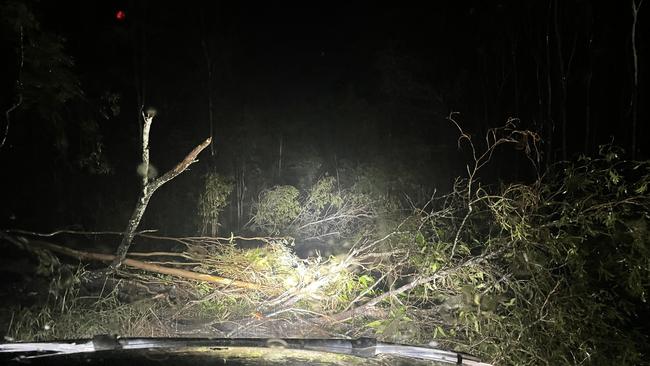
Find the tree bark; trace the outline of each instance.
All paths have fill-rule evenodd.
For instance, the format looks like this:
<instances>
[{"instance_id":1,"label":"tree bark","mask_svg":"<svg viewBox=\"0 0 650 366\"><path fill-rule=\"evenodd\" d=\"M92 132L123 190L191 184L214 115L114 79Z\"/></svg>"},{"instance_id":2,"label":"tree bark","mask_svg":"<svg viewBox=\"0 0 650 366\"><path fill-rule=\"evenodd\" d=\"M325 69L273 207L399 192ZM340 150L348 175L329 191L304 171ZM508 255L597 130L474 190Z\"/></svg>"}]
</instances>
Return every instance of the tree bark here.
<instances>
[{"instance_id":1,"label":"tree bark","mask_svg":"<svg viewBox=\"0 0 650 366\"><path fill-rule=\"evenodd\" d=\"M638 92L638 57L636 43L636 31L638 15L638 12L644 0L640 0L638 5L635 0L632 1L633 20L631 34L631 39L633 63L634 72L633 77L633 86L630 104L631 104L632 120L632 159L636 159L637 141L637 136Z\"/></svg>"},{"instance_id":2,"label":"tree bark","mask_svg":"<svg viewBox=\"0 0 650 366\"><path fill-rule=\"evenodd\" d=\"M591 89L593 74L592 50L591 48L593 41L593 33L591 33L589 39L588 43L589 61L587 78L586 83L586 93L585 116L585 125L584 148L584 153L588 155L591 153L591 141L590 137L592 132L591 129Z\"/></svg>"},{"instance_id":3,"label":"tree bark","mask_svg":"<svg viewBox=\"0 0 650 366\"><path fill-rule=\"evenodd\" d=\"M212 85L213 83L213 64L209 49L205 37L202 41L202 48L203 48L207 71L206 78L207 76L207 92L208 112L208 116L210 137L212 138L214 133L214 109ZM215 154L214 147L210 145L210 156L214 159ZM203 17L201 17L201 21L203 24Z\"/></svg>"},{"instance_id":4,"label":"tree bark","mask_svg":"<svg viewBox=\"0 0 650 366\"><path fill-rule=\"evenodd\" d=\"M115 258L111 265L115 269L120 267L126 255L131 244L138 226L145 211L149 201L154 191L148 190L146 185L128 223L125 233L117 250Z\"/></svg>"},{"instance_id":5,"label":"tree bark","mask_svg":"<svg viewBox=\"0 0 650 366\"><path fill-rule=\"evenodd\" d=\"M546 74L547 94L547 109L546 122L547 126L546 137L546 162L548 167L554 160L553 138L555 127L553 117L553 112L552 103L553 99L552 88L552 73L550 59L550 27L552 3L553 2L549 1L545 37Z\"/></svg>"},{"instance_id":6,"label":"tree bark","mask_svg":"<svg viewBox=\"0 0 650 366\"><path fill-rule=\"evenodd\" d=\"M565 71L564 59L562 49L562 39L558 21L558 1L554 0L554 29L556 41L556 48L559 70L560 92L560 115L561 137L562 159L567 160L567 133L566 124L567 115L566 110L567 88L567 83Z\"/></svg>"}]
</instances>

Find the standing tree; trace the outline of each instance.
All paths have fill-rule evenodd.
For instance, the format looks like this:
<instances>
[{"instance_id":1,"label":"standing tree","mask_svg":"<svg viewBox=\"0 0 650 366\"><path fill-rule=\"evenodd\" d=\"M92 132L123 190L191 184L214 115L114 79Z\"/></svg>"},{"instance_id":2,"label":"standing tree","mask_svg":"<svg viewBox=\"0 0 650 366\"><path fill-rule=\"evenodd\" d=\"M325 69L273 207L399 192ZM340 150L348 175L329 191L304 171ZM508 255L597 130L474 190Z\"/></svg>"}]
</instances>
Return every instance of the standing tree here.
<instances>
[{"instance_id":1,"label":"standing tree","mask_svg":"<svg viewBox=\"0 0 650 366\"><path fill-rule=\"evenodd\" d=\"M630 104L632 112L632 158L636 159L637 141L636 137L637 131L638 98L638 56L636 42L636 31L638 16L638 12L644 0L640 0L637 5L636 0L632 0L633 19L631 33L631 41L634 73L633 76L633 83L632 94Z\"/></svg>"},{"instance_id":2,"label":"standing tree","mask_svg":"<svg viewBox=\"0 0 650 366\"><path fill-rule=\"evenodd\" d=\"M201 193L198 204L198 213L201 219L201 232L203 236L209 233L214 237L218 234L219 220L220 214L228 204L230 195L234 187L230 180L216 173L211 172L205 176L204 185L204 191Z\"/></svg>"}]
</instances>

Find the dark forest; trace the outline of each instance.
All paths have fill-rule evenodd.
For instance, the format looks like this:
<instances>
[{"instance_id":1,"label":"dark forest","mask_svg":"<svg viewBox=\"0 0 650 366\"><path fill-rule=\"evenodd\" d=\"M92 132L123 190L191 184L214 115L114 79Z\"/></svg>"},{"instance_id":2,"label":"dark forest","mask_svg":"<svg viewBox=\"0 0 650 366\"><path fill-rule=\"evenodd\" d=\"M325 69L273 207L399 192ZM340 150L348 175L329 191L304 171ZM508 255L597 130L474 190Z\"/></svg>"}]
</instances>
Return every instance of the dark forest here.
<instances>
[{"instance_id":1,"label":"dark forest","mask_svg":"<svg viewBox=\"0 0 650 366\"><path fill-rule=\"evenodd\" d=\"M597 2L587 0L479 1L384 4L373 2L253 2L53 1L7 0L0 3L2 46L0 142L0 299L0 329L5 342L77 339L103 334L126 336L188 337L373 338L387 342L420 345L468 353L494 365L583 364L650 365L650 307L650 154L647 98L648 5L641 0Z\"/></svg>"}]
</instances>

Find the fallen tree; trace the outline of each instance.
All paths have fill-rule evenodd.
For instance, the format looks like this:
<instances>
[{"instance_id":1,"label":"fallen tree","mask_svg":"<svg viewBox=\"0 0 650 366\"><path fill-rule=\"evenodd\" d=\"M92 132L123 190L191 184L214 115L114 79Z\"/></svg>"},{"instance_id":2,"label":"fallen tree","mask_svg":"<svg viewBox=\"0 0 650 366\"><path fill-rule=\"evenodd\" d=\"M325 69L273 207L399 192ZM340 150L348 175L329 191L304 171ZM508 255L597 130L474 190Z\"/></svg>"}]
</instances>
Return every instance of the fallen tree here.
<instances>
[{"instance_id":1,"label":"fallen tree","mask_svg":"<svg viewBox=\"0 0 650 366\"><path fill-rule=\"evenodd\" d=\"M229 286L254 290L263 290L271 292L273 291L266 286L238 280L212 275L200 273L176 268L172 268L128 258L122 259L122 264L137 269L143 270L154 273L165 274L192 280L202 281L216 284L224 286ZM51 243L40 241L32 241L29 243L55 252L76 258L80 260L92 260L106 262L111 262L115 260L116 256L108 254L99 253L76 250ZM153 253L157 255L170 254L174 253Z\"/></svg>"}]
</instances>

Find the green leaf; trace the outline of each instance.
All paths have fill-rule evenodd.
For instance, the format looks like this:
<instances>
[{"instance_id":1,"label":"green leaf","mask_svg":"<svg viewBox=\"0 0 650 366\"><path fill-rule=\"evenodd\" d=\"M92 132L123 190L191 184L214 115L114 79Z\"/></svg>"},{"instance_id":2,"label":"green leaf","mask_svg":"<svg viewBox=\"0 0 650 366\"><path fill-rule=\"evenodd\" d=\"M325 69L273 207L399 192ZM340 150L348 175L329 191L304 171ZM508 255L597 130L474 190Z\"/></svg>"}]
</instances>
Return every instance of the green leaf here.
<instances>
[{"instance_id":1,"label":"green leaf","mask_svg":"<svg viewBox=\"0 0 650 366\"><path fill-rule=\"evenodd\" d=\"M611 169L609 171L609 177L612 183L617 184L620 182L621 178L620 176L615 170Z\"/></svg>"},{"instance_id":2,"label":"green leaf","mask_svg":"<svg viewBox=\"0 0 650 366\"><path fill-rule=\"evenodd\" d=\"M439 268L439 263L437 262L432 262L430 265L430 269L432 272L436 272Z\"/></svg>"},{"instance_id":3,"label":"green leaf","mask_svg":"<svg viewBox=\"0 0 650 366\"><path fill-rule=\"evenodd\" d=\"M373 284L374 283L374 279L372 276L368 275L363 275L359 277L358 281L361 286L366 287L367 287Z\"/></svg>"},{"instance_id":4,"label":"green leaf","mask_svg":"<svg viewBox=\"0 0 650 366\"><path fill-rule=\"evenodd\" d=\"M438 338L438 334L439 335L442 337L447 337L447 335L444 330L441 326L436 326L434 330L433 338Z\"/></svg>"},{"instance_id":5,"label":"green leaf","mask_svg":"<svg viewBox=\"0 0 650 366\"><path fill-rule=\"evenodd\" d=\"M418 245L418 246L422 247L426 245L426 241L422 233L418 231L417 235L416 236L415 240Z\"/></svg>"}]
</instances>

